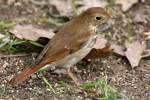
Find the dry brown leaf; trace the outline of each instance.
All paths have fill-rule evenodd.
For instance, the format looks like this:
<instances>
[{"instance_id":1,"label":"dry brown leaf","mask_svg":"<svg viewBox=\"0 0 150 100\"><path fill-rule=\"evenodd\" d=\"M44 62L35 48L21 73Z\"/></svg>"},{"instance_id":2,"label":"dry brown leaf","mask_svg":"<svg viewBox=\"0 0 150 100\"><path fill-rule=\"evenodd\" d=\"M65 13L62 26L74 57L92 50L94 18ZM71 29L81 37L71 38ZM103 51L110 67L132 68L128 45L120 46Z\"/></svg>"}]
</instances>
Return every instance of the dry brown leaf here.
<instances>
[{"instance_id":1,"label":"dry brown leaf","mask_svg":"<svg viewBox=\"0 0 150 100\"><path fill-rule=\"evenodd\" d=\"M22 39L35 41L39 39L41 37L43 37L51 39L54 35L55 34L51 31L52 30L48 31L41 29L36 28L31 25L15 25L17 26L13 27L14 28L9 31L17 37L17 38Z\"/></svg>"},{"instance_id":2,"label":"dry brown leaf","mask_svg":"<svg viewBox=\"0 0 150 100\"><path fill-rule=\"evenodd\" d=\"M127 52L126 50L125 55L129 61L132 67L133 68L139 65L139 63L142 57L142 52L143 54L145 47L146 49L146 46L143 42L143 44L138 41L136 41L130 44L128 44L126 45L127 49Z\"/></svg>"},{"instance_id":3,"label":"dry brown leaf","mask_svg":"<svg viewBox=\"0 0 150 100\"><path fill-rule=\"evenodd\" d=\"M104 47L106 48L98 49L93 48L91 51L84 59L93 59L102 58L108 56L111 52L112 54L112 49L109 47Z\"/></svg>"},{"instance_id":4,"label":"dry brown leaf","mask_svg":"<svg viewBox=\"0 0 150 100\"><path fill-rule=\"evenodd\" d=\"M116 4L120 4L123 11L125 12L130 9L133 5L134 4L138 2L138 0L115 0L115 1Z\"/></svg>"},{"instance_id":5,"label":"dry brown leaf","mask_svg":"<svg viewBox=\"0 0 150 100\"><path fill-rule=\"evenodd\" d=\"M145 50L146 46L143 42L143 44L138 41L136 41L130 44L127 44L126 47L125 47L118 45L115 44L111 45L112 50L113 48L113 53L114 53L127 58L132 67L133 68L139 65L140 60L143 58L149 57L150 55L150 50ZM127 51L124 50L127 49Z\"/></svg>"}]
</instances>

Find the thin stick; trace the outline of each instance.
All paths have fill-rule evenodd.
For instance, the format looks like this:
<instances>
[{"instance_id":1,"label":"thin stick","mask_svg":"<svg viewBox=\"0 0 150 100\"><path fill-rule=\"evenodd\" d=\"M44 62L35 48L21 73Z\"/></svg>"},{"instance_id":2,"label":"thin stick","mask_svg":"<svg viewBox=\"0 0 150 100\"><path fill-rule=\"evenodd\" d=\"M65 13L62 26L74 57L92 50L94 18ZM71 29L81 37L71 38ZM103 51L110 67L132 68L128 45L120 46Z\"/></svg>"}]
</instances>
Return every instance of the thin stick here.
<instances>
[{"instance_id":1,"label":"thin stick","mask_svg":"<svg viewBox=\"0 0 150 100\"><path fill-rule=\"evenodd\" d=\"M48 85L49 89L53 91L54 94L56 94L56 92L52 86L45 77L42 77L43 81L47 84L45 85Z\"/></svg>"},{"instance_id":2,"label":"thin stick","mask_svg":"<svg viewBox=\"0 0 150 100\"><path fill-rule=\"evenodd\" d=\"M18 57L22 57L30 55L31 54L17 54L13 55L0 55L0 58L5 58ZM35 55L34 53L33 55Z\"/></svg>"}]
</instances>

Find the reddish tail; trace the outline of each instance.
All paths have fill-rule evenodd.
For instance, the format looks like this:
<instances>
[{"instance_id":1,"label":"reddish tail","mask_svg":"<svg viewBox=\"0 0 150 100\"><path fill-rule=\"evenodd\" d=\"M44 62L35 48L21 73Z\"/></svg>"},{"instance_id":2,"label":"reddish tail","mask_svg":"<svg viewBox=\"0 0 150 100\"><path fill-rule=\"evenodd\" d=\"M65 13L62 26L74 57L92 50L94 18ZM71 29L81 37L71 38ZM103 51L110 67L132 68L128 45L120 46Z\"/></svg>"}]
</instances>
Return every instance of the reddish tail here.
<instances>
[{"instance_id":1,"label":"reddish tail","mask_svg":"<svg viewBox=\"0 0 150 100\"><path fill-rule=\"evenodd\" d=\"M19 84L25 80L29 77L34 73L36 72L46 64L39 64L36 66L32 67L28 67L21 72L21 73L17 75L13 78L11 79L10 84L15 86Z\"/></svg>"}]
</instances>

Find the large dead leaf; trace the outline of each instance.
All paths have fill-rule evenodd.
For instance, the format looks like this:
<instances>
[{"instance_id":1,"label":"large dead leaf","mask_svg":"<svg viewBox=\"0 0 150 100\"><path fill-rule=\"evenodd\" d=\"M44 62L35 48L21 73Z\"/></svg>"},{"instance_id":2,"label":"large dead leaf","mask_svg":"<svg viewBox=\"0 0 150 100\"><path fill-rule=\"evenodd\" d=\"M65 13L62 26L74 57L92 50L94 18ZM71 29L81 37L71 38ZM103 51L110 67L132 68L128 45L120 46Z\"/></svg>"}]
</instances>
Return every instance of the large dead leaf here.
<instances>
[{"instance_id":1,"label":"large dead leaf","mask_svg":"<svg viewBox=\"0 0 150 100\"><path fill-rule=\"evenodd\" d=\"M139 65L139 63L142 58L149 57L150 55L150 50L145 50L146 46L145 43L141 43L138 41L136 41L130 44L126 44L126 47L125 47L118 45L114 45L116 44L111 45L112 50L113 48L113 53L114 53L127 58L132 67L133 68Z\"/></svg>"},{"instance_id":2,"label":"large dead leaf","mask_svg":"<svg viewBox=\"0 0 150 100\"><path fill-rule=\"evenodd\" d=\"M45 37L50 39L54 36L54 32L53 34L52 30L47 31L45 30L36 28L31 25L15 25L17 26L13 27L14 28L9 31L17 37L17 38L22 39L35 41L39 39L41 37Z\"/></svg>"},{"instance_id":3,"label":"large dead leaf","mask_svg":"<svg viewBox=\"0 0 150 100\"><path fill-rule=\"evenodd\" d=\"M115 0L115 1L116 4L120 4L123 11L125 12L130 9L133 5L134 4L138 2L138 0Z\"/></svg>"},{"instance_id":4,"label":"large dead leaf","mask_svg":"<svg viewBox=\"0 0 150 100\"><path fill-rule=\"evenodd\" d=\"M127 49L127 52L126 50L125 55L129 61L132 67L133 68L139 65L139 63L142 57L142 53L143 53L146 47L146 46L143 42L143 44L138 41L136 41L130 44L128 44L126 45Z\"/></svg>"}]
</instances>

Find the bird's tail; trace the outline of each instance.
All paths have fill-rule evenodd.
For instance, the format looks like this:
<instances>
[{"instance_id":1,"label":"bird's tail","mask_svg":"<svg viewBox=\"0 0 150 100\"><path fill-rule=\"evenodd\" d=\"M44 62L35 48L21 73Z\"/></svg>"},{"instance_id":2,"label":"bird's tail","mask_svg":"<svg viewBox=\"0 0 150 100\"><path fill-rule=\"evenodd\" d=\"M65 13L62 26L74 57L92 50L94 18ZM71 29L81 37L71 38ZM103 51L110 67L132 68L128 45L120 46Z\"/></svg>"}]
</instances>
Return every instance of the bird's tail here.
<instances>
[{"instance_id":1,"label":"bird's tail","mask_svg":"<svg viewBox=\"0 0 150 100\"><path fill-rule=\"evenodd\" d=\"M19 84L25 80L29 77L34 73L36 72L45 65L47 64L39 64L35 66L33 66L27 67L27 68L23 70L20 74L16 75L15 77L10 80L10 84L14 86L18 85Z\"/></svg>"}]
</instances>

